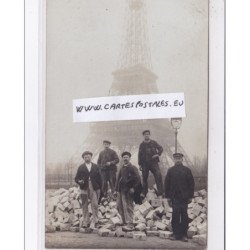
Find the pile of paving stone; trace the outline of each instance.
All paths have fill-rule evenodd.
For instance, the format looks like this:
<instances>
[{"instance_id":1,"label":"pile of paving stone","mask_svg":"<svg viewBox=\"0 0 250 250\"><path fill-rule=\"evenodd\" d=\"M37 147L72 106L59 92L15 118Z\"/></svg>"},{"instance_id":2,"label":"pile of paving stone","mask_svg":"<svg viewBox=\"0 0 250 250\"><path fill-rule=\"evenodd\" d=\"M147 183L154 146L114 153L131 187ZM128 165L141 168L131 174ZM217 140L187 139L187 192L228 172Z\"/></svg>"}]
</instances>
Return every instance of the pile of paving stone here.
<instances>
[{"instance_id":1,"label":"pile of paving stone","mask_svg":"<svg viewBox=\"0 0 250 250\"><path fill-rule=\"evenodd\" d=\"M82 228L82 216L81 201L78 188L74 187L67 190L62 188L50 194L47 200L46 209L46 232L65 231L69 231L87 233L96 233L100 236L105 237L123 237L132 238L140 240L145 240L150 236L157 236L161 238L169 238L172 234L171 220L172 216L172 209L168 204L167 199L157 199L157 197L154 190L149 190L146 198L141 205L134 205L134 216L133 221L136 229L132 232L124 232L122 228L122 221L116 206L116 201L110 198L103 198L99 204L98 215L100 227L98 228L86 229ZM188 233L188 237L194 239L194 241L202 245L206 245L207 223L207 194L206 190L201 190L196 192L192 201L188 206L188 215L190 219ZM89 211L91 215L91 207L89 203Z\"/></svg>"}]
</instances>

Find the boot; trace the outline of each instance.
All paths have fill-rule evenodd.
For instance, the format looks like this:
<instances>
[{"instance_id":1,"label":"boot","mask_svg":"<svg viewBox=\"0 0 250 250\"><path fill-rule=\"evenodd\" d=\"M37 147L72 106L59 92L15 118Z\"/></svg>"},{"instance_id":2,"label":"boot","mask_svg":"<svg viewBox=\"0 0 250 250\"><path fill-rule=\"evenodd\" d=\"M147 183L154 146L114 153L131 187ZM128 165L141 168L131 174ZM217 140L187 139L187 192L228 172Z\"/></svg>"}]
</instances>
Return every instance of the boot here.
<instances>
[{"instance_id":1,"label":"boot","mask_svg":"<svg viewBox=\"0 0 250 250\"><path fill-rule=\"evenodd\" d=\"M187 236L183 236L181 240L184 242L188 242L188 240Z\"/></svg>"},{"instance_id":2,"label":"boot","mask_svg":"<svg viewBox=\"0 0 250 250\"><path fill-rule=\"evenodd\" d=\"M127 224L126 226L122 227L122 230L125 232L130 232L134 230L134 225L132 224Z\"/></svg>"},{"instance_id":3,"label":"boot","mask_svg":"<svg viewBox=\"0 0 250 250\"><path fill-rule=\"evenodd\" d=\"M177 238L173 235L172 235L168 238L173 241L177 240Z\"/></svg>"}]
</instances>

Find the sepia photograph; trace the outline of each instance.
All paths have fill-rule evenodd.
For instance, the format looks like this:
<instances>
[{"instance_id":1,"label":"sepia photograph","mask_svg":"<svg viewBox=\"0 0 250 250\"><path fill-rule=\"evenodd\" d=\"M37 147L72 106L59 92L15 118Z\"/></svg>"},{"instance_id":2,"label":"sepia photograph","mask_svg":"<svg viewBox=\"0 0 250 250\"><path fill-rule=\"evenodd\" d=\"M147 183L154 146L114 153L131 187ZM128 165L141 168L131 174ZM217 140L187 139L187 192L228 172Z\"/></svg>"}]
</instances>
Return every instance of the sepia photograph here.
<instances>
[{"instance_id":1,"label":"sepia photograph","mask_svg":"<svg viewBox=\"0 0 250 250\"><path fill-rule=\"evenodd\" d=\"M209 216L208 205L208 144L209 78L208 41L209 0L46 0L46 33L45 134L45 209L44 220L45 242L45 249L207 249Z\"/></svg>"}]
</instances>

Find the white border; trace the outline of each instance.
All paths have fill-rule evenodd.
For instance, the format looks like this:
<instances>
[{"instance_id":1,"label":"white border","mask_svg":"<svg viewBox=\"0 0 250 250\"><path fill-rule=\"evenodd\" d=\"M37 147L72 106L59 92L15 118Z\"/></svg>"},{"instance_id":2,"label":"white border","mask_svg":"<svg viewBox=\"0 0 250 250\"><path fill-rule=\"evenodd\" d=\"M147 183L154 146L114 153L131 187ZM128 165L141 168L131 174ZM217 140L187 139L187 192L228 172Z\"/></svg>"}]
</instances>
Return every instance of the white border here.
<instances>
[{"instance_id":1,"label":"white border","mask_svg":"<svg viewBox=\"0 0 250 250\"><path fill-rule=\"evenodd\" d=\"M39 91L40 93L38 97L39 99L39 134L41 135L39 139L39 148L38 146L39 154L39 173L40 179L38 180L39 186L38 190L39 194L39 205L38 232L41 236L38 240L38 250L45 249L45 205L44 207L45 201L45 119L46 97L45 99L46 93L46 0L41 0L39 7L40 10L39 15L39 75Z\"/></svg>"},{"instance_id":2,"label":"white border","mask_svg":"<svg viewBox=\"0 0 250 250\"><path fill-rule=\"evenodd\" d=\"M44 215L44 194L43 190L44 176L44 170L43 166L44 152L41 155L41 150L44 145L44 140L39 140L39 134L42 139L42 129L44 121L44 111L42 116L38 115L44 107L44 90L39 83L45 80L45 68L41 68L40 61L44 60L45 50L45 42L43 34L45 27L45 19L40 19L44 14L45 0L26 0L25 5L25 28L26 32L25 43L25 56L26 60L25 65L26 68L25 73L26 77L25 82L25 109L26 113L25 122L25 130L26 134L25 139L25 198L25 250L44 249L44 231L43 227ZM209 44L210 48L209 55L210 64L209 81L209 158L208 181L209 202L208 207L209 216L208 241L208 250L220 250L224 249L224 0L210 0L210 33Z\"/></svg>"},{"instance_id":3,"label":"white border","mask_svg":"<svg viewBox=\"0 0 250 250\"><path fill-rule=\"evenodd\" d=\"M224 249L224 31L224 0L210 0L209 13L209 129L208 152L208 250L220 250Z\"/></svg>"},{"instance_id":4,"label":"white border","mask_svg":"<svg viewBox=\"0 0 250 250\"><path fill-rule=\"evenodd\" d=\"M38 43L39 39L38 34L39 1L40 0L26 0L25 5L25 250L31 250L38 249L38 208L40 204L38 201L38 169L39 163L38 152L38 137L39 133L38 128L38 65L38 55L39 47Z\"/></svg>"},{"instance_id":5,"label":"white border","mask_svg":"<svg viewBox=\"0 0 250 250\"><path fill-rule=\"evenodd\" d=\"M0 1L0 31L1 29L0 64L1 71L0 78L0 111L1 115L0 130L1 172L0 191L1 189L1 204L0 208L1 220L1 226L0 230L1 240L1 249L24 249L24 156L24 67L24 6L23 1L17 0L11 1Z\"/></svg>"}]
</instances>

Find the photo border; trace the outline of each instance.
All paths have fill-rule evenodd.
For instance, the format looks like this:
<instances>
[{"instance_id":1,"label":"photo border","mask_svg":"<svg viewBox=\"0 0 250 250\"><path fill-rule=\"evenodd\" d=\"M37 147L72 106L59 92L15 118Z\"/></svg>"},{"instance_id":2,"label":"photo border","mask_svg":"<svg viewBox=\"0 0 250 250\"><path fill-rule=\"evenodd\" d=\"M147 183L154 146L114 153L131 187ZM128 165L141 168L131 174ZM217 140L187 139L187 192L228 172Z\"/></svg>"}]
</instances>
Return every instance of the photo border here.
<instances>
[{"instance_id":1,"label":"photo border","mask_svg":"<svg viewBox=\"0 0 250 250\"><path fill-rule=\"evenodd\" d=\"M25 250L45 249L44 234L44 209L45 205L44 200L44 179L45 139L44 135L45 131L45 93L46 67L45 61L46 51L46 20L45 16L46 4L46 0L26 0L25 3ZM208 242L207 249L212 250L220 250L225 248L225 210L224 206L225 194L225 159L224 155L225 143L225 90L224 61L225 11L224 13L225 4L223 0L209 0L209 94L208 161L208 194L209 198L208 207L209 218L208 225Z\"/></svg>"}]
</instances>

